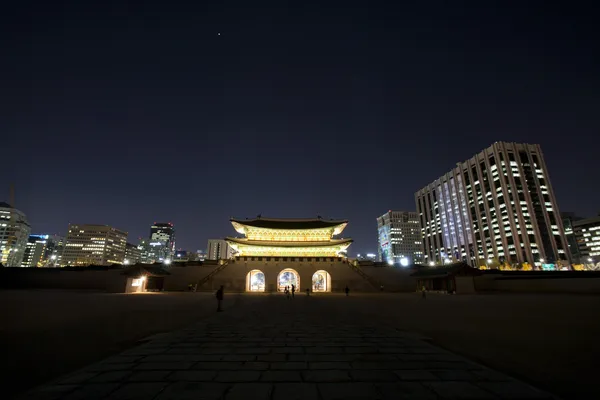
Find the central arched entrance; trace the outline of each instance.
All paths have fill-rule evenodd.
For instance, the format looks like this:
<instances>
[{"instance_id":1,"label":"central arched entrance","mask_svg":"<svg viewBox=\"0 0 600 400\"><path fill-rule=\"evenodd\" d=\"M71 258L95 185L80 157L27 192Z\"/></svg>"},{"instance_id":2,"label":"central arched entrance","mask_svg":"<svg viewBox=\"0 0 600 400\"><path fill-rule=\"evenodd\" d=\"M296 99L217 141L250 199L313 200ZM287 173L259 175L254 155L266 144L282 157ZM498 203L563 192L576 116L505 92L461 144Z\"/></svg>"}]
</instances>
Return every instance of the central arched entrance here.
<instances>
[{"instance_id":1,"label":"central arched entrance","mask_svg":"<svg viewBox=\"0 0 600 400\"><path fill-rule=\"evenodd\" d=\"M312 281L312 292L331 292L331 277L328 272L323 270L319 270L313 274Z\"/></svg>"},{"instance_id":2,"label":"central arched entrance","mask_svg":"<svg viewBox=\"0 0 600 400\"><path fill-rule=\"evenodd\" d=\"M259 270L252 270L247 274L246 283L246 290L253 292L265 292L265 276L263 272Z\"/></svg>"},{"instance_id":3,"label":"central arched entrance","mask_svg":"<svg viewBox=\"0 0 600 400\"><path fill-rule=\"evenodd\" d=\"M292 283L295 287L298 292L300 289L300 281L299 274L293 269L289 268L282 270L279 274L277 278L277 291L284 291L286 286L291 289Z\"/></svg>"}]
</instances>

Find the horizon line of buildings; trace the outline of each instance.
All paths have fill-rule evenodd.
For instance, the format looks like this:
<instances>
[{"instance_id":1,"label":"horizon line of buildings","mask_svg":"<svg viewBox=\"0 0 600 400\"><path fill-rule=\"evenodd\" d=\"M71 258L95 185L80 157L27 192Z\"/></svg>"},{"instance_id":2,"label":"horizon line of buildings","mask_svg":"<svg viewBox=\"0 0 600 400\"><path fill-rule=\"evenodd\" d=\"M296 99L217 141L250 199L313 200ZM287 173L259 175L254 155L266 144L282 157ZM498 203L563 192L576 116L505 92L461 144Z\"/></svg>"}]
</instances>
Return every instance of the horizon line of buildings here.
<instances>
[{"instance_id":1,"label":"horizon line of buildings","mask_svg":"<svg viewBox=\"0 0 600 400\"><path fill-rule=\"evenodd\" d=\"M540 145L534 144L497 142L465 161L457 163L454 168L415 193L416 211L391 210L377 218L378 260L391 265L409 266L413 264L440 265L461 260L475 268L530 264L540 269L563 269L572 264L595 264L600 255L600 217L584 219L560 213ZM0 203L0 264L7 266L63 266L146 263L182 261L204 259L230 259L234 251L223 239L209 239L206 253L197 252L175 251L175 229L172 223L153 223L149 237L134 245L127 242L127 233L107 225L84 225L70 224L67 236L63 239L55 235L32 235L25 214L6 203Z\"/></svg>"}]
</instances>

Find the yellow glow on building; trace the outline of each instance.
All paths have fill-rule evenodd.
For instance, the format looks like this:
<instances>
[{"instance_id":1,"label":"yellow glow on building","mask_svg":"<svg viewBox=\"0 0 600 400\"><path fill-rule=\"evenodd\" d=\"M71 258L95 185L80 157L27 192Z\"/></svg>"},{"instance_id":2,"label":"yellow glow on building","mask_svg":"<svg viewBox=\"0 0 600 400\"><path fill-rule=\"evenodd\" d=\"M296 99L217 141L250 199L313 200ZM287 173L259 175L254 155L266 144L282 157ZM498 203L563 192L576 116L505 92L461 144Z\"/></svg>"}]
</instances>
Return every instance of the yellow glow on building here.
<instances>
[{"instance_id":1,"label":"yellow glow on building","mask_svg":"<svg viewBox=\"0 0 600 400\"><path fill-rule=\"evenodd\" d=\"M348 248L351 243L347 243L339 245L329 246L284 247L280 246L271 246L267 245L263 246L251 245L229 242L230 246L236 251L236 256L269 256L292 257L338 257Z\"/></svg>"},{"instance_id":2,"label":"yellow glow on building","mask_svg":"<svg viewBox=\"0 0 600 400\"><path fill-rule=\"evenodd\" d=\"M238 256L324 257L334 257L343 256L345 251L353 241L349 239L333 239L334 235L341 233L347 224L347 221L328 221L320 219L280 219L258 218L253 220L231 220L232 225L237 232L246 236L245 238L229 238L225 239Z\"/></svg>"}]
</instances>

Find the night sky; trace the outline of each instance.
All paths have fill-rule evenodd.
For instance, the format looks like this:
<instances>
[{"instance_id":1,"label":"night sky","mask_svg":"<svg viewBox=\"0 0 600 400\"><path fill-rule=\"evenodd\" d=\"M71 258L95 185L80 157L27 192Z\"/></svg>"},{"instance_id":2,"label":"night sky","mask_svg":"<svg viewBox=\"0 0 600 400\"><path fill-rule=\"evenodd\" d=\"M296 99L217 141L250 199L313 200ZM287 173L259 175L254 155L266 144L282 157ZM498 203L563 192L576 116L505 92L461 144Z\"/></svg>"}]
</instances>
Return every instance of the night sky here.
<instances>
[{"instance_id":1,"label":"night sky","mask_svg":"<svg viewBox=\"0 0 600 400\"><path fill-rule=\"evenodd\" d=\"M9 181L16 185L16 206L26 213L35 233L66 233L68 223L109 224L129 232L130 242L147 235L153 221L174 222L180 249L205 249L207 239L235 234L228 218L262 216L344 218L350 221L344 235L356 239L349 253L376 251L376 217L390 209L415 210L414 192L496 141L541 143L561 210L593 217L599 210L600 54L596 37L597 14L575 2L481 1L436 1L339 2L286 2L210 1L163 2L85 1L61 2L11 1L0 13L0 138L0 200L8 201Z\"/></svg>"}]
</instances>

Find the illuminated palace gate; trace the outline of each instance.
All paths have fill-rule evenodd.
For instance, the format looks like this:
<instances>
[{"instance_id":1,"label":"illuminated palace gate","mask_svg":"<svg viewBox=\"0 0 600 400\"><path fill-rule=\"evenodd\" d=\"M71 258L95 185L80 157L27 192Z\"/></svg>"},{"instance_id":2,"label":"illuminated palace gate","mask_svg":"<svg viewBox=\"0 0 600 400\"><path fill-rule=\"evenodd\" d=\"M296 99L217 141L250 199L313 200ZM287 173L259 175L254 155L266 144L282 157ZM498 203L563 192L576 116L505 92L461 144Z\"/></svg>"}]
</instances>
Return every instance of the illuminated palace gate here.
<instances>
[{"instance_id":1,"label":"illuminated palace gate","mask_svg":"<svg viewBox=\"0 0 600 400\"><path fill-rule=\"evenodd\" d=\"M227 237L226 240L233 249L238 257L316 257L344 257L346 249L352 243L352 239L334 239L333 237L340 234L347 225L347 221L343 220L303 219L276 219L259 217L251 220L231 219L232 224L237 232L245 236L241 238ZM300 277L297 271L291 268L285 268L278 273L276 284L277 290L281 291L293 285L299 290L301 286ZM266 285L264 272L257 269L249 272L246 278L246 291L265 292ZM312 291L323 292L331 291L331 276L326 270L318 270L312 277Z\"/></svg>"}]
</instances>

